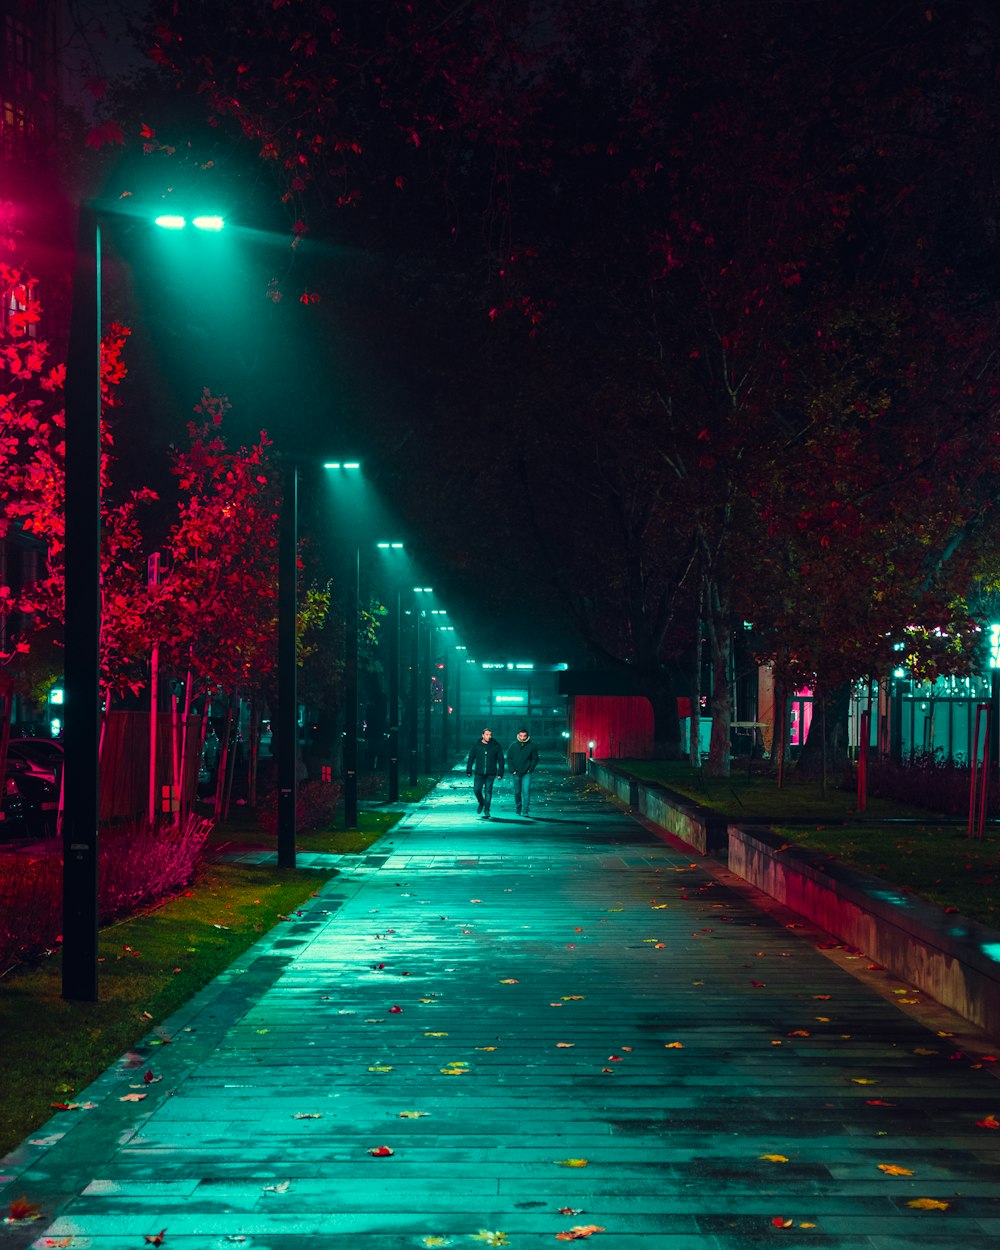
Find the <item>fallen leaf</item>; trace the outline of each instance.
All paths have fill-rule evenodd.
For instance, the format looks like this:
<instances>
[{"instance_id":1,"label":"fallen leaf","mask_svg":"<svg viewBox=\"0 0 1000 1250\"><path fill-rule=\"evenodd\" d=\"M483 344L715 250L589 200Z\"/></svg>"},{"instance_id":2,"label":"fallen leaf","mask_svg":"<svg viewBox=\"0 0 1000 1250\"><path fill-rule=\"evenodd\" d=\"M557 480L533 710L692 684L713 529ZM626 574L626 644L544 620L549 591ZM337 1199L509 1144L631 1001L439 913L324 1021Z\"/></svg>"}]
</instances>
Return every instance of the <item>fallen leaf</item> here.
<instances>
[{"instance_id":1,"label":"fallen leaf","mask_svg":"<svg viewBox=\"0 0 1000 1250\"><path fill-rule=\"evenodd\" d=\"M555 1239L563 1241L574 1241L588 1238L595 1233L606 1231L603 1226L591 1225L584 1226L575 1226L570 1230L557 1233Z\"/></svg>"},{"instance_id":2,"label":"fallen leaf","mask_svg":"<svg viewBox=\"0 0 1000 1250\"><path fill-rule=\"evenodd\" d=\"M870 1099L866 1101L866 1105L875 1106L892 1107L896 1104L880 1099Z\"/></svg>"},{"instance_id":3,"label":"fallen leaf","mask_svg":"<svg viewBox=\"0 0 1000 1250\"><path fill-rule=\"evenodd\" d=\"M147 1095L143 1093L131 1093L120 1097L118 1101L135 1102L141 1101L147 1098Z\"/></svg>"},{"instance_id":4,"label":"fallen leaf","mask_svg":"<svg viewBox=\"0 0 1000 1250\"><path fill-rule=\"evenodd\" d=\"M371 1157L388 1157L394 1155L394 1150L386 1146L380 1146L369 1148L367 1152Z\"/></svg>"},{"instance_id":5,"label":"fallen leaf","mask_svg":"<svg viewBox=\"0 0 1000 1250\"><path fill-rule=\"evenodd\" d=\"M453 1243L451 1239L446 1237L430 1235L432 1236L426 1236L421 1240L421 1244L434 1250L451 1246Z\"/></svg>"},{"instance_id":6,"label":"fallen leaf","mask_svg":"<svg viewBox=\"0 0 1000 1250\"><path fill-rule=\"evenodd\" d=\"M878 1083L876 1079L870 1078L851 1078L852 1082L861 1085L869 1085Z\"/></svg>"},{"instance_id":7,"label":"fallen leaf","mask_svg":"<svg viewBox=\"0 0 1000 1250\"><path fill-rule=\"evenodd\" d=\"M914 1176L913 1170L898 1165L881 1163L877 1165L878 1169L887 1175L896 1176Z\"/></svg>"},{"instance_id":8,"label":"fallen leaf","mask_svg":"<svg viewBox=\"0 0 1000 1250\"><path fill-rule=\"evenodd\" d=\"M51 1108L61 1111L67 1111L76 1110L80 1108L82 1104L76 1103L58 1102L54 1102L49 1104Z\"/></svg>"},{"instance_id":9,"label":"fallen leaf","mask_svg":"<svg viewBox=\"0 0 1000 1250\"><path fill-rule=\"evenodd\" d=\"M514 978L505 978L500 980L499 984L519 984L518 980Z\"/></svg>"},{"instance_id":10,"label":"fallen leaf","mask_svg":"<svg viewBox=\"0 0 1000 1250\"><path fill-rule=\"evenodd\" d=\"M28 1200L25 1195L20 1198L11 1200L9 1204L9 1221L31 1221L40 1217L40 1207Z\"/></svg>"},{"instance_id":11,"label":"fallen leaf","mask_svg":"<svg viewBox=\"0 0 1000 1250\"><path fill-rule=\"evenodd\" d=\"M575 1043L557 1042L556 1044L556 1048L571 1048L575 1046Z\"/></svg>"},{"instance_id":12,"label":"fallen leaf","mask_svg":"<svg viewBox=\"0 0 1000 1250\"><path fill-rule=\"evenodd\" d=\"M322 1113L295 1113L292 1117L298 1120L315 1119L322 1118Z\"/></svg>"},{"instance_id":13,"label":"fallen leaf","mask_svg":"<svg viewBox=\"0 0 1000 1250\"><path fill-rule=\"evenodd\" d=\"M374 1065L369 1067L367 1071L377 1073L385 1073L393 1071L393 1065Z\"/></svg>"},{"instance_id":14,"label":"fallen leaf","mask_svg":"<svg viewBox=\"0 0 1000 1250\"><path fill-rule=\"evenodd\" d=\"M989 1114L982 1120L977 1120L976 1125L981 1128L988 1129L1000 1129L1000 1123L994 1115Z\"/></svg>"},{"instance_id":15,"label":"fallen leaf","mask_svg":"<svg viewBox=\"0 0 1000 1250\"><path fill-rule=\"evenodd\" d=\"M449 1036L448 1032L434 1031L435 1032L425 1031L423 1035L426 1037L445 1037Z\"/></svg>"},{"instance_id":16,"label":"fallen leaf","mask_svg":"<svg viewBox=\"0 0 1000 1250\"><path fill-rule=\"evenodd\" d=\"M478 1051L491 1052L497 1050L497 1046L478 1046L474 1048Z\"/></svg>"},{"instance_id":17,"label":"fallen leaf","mask_svg":"<svg viewBox=\"0 0 1000 1250\"><path fill-rule=\"evenodd\" d=\"M389 1008L389 1014L401 1014L403 1009L399 1005L395 1005Z\"/></svg>"},{"instance_id":18,"label":"fallen leaf","mask_svg":"<svg viewBox=\"0 0 1000 1250\"><path fill-rule=\"evenodd\" d=\"M788 1228L793 1226L793 1220L782 1217L772 1217L771 1222L772 1225L778 1228Z\"/></svg>"},{"instance_id":19,"label":"fallen leaf","mask_svg":"<svg viewBox=\"0 0 1000 1250\"><path fill-rule=\"evenodd\" d=\"M780 1162L784 1163L789 1161L789 1158L780 1154L763 1154L758 1158L765 1161Z\"/></svg>"},{"instance_id":20,"label":"fallen leaf","mask_svg":"<svg viewBox=\"0 0 1000 1250\"><path fill-rule=\"evenodd\" d=\"M569 1158L562 1160L556 1161L559 1166L574 1168L580 1168L588 1165L589 1159Z\"/></svg>"},{"instance_id":21,"label":"fallen leaf","mask_svg":"<svg viewBox=\"0 0 1000 1250\"><path fill-rule=\"evenodd\" d=\"M684 1044L677 1041L664 1044L664 1048L673 1049L679 1049L684 1048Z\"/></svg>"},{"instance_id":22,"label":"fallen leaf","mask_svg":"<svg viewBox=\"0 0 1000 1250\"><path fill-rule=\"evenodd\" d=\"M165 1237L166 1229L162 1229L159 1233L152 1235L145 1235L144 1240L146 1244L158 1247L162 1245Z\"/></svg>"},{"instance_id":23,"label":"fallen leaf","mask_svg":"<svg viewBox=\"0 0 1000 1250\"><path fill-rule=\"evenodd\" d=\"M911 1052L917 1055L927 1056L939 1054L939 1050L922 1047L917 1047Z\"/></svg>"},{"instance_id":24,"label":"fallen leaf","mask_svg":"<svg viewBox=\"0 0 1000 1250\"><path fill-rule=\"evenodd\" d=\"M565 1207L557 1209L559 1214L568 1216L571 1215L577 1215L583 1213L583 1208L578 1208Z\"/></svg>"},{"instance_id":25,"label":"fallen leaf","mask_svg":"<svg viewBox=\"0 0 1000 1250\"><path fill-rule=\"evenodd\" d=\"M510 1244L505 1232L498 1230L494 1231L482 1229L475 1234L469 1235L472 1240L480 1241L489 1246L506 1246Z\"/></svg>"},{"instance_id":26,"label":"fallen leaf","mask_svg":"<svg viewBox=\"0 0 1000 1250\"><path fill-rule=\"evenodd\" d=\"M787 1036L792 1037L807 1037L811 1034L805 1030L799 1029L788 1032Z\"/></svg>"},{"instance_id":27,"label":"fallen leaf","mask_svg":"<svg viewBox=\"0 0 1000 1250\"><path fill-rule=\"evenodd\" d=\"M290 1180L286 1179L273 1185L266 1185L262 1187L262 1192L271 1192L281 1194L286 1193L290 1187Z\"/></svg>"},{"instance_id":28,"label":"fallen leaf","mask_svg":"<svg viewBox=\"0 0 1000 1250\"><path fill-rule=\"evenodd\" d=\"M931 1198L918 1198L910 1201L906 1204L909 1208L923 1210L948 1210L949 1203Z\"/></svg>"},{"instance_id":29,"label":"fallen leaf","mask_svg":"<svg viewBox=\"0 0 1000 1250\"><path fill-rule=\"evenodd\" d=\"M766 983L754 980L751 980L750 984L754 987L758 988L762 988L766 987Z\"/></svg>"},{"instance_id":30,"label":"fallen leaf","mask_svg":"<svg viewBox=\"0 0 1000 1250\"><path fill-rule=\"evenodd\" d=\"M398 1113L398 1118L420 1118L429 1114L428 1112L413 1110L408 1110Z\"/></svg>"},{"instance_id":31,"label":"fallen leaf","mask_svg":"<svg viewBox=\"0 0 1000 1250\"><path fill-rule=\"evenodd\" d=\"M563 996L562 999L563 1002L577 1001L583 1001L586 996L578 995L571 995L567 996Z\"/></svg>"}]
</instances>

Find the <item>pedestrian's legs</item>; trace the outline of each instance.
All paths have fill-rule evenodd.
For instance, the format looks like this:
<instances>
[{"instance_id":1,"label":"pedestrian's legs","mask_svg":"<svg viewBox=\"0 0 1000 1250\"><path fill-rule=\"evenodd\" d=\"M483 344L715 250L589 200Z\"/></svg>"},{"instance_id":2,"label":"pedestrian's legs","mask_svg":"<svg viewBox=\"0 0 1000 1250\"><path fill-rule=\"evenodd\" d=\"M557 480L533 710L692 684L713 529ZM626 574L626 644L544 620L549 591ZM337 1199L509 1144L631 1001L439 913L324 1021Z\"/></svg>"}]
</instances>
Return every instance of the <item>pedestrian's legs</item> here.
<instances>
[{"instance_id":1,"label":"pedestrian's legs","mask_svg":"<svg viewBox=\"0 0 1000 1250\"><path fill-rule=\"evenodd\" d=\"M490 815L490 810L494 784L496 777L492 774L483 778L484 798L484 816L488 818Z\"/></svg>"},{"instance_id":2,"label":"pedestrian's legs","mask_svg":"<svg viewBox=\"0 0 1000 1250\"><path fill-rule=\"evenodd\" d=\"M520 798L519 809L526 818L529 814L531 781L533 775L528 771L518 780L522 782L520 789Z\"/></svg>"},{"instance_id":3,"label":"pedestrian's legs","mask_svg":"<svg viewBox=\"0 0 1000 1250\"><path fill-rule=\"evenodd\" d=\"M483 784L486 779L483 774L477 773L474 776L474 791L478 805L477 811L482 812L485 805L488 809L488 801L484 799L483 790Z\"/></svg>"},{"instance_id":4,"label":"pedestrian's legs","mask_svg":"<svg viewBox=\"0 0 1000 1250\"><path fill-rule=\"evenodd\" d=\"M520 774L512 774L513 794L516 813L521 815L522 809L522 786L527 777Z\"/></svg>"}]
</instances>

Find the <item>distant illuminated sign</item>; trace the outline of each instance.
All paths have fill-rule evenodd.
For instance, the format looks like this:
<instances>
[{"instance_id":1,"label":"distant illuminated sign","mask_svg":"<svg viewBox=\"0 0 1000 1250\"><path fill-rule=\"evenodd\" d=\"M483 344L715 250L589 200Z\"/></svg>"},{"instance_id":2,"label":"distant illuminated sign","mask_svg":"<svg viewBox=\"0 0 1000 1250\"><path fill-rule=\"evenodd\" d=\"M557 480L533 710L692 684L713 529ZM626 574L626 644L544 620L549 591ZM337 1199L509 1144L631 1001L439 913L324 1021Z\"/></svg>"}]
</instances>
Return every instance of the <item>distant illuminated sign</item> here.
<instances>
[{"instance_id":1,"label":"distant illuminated sign","mask_svg":"<svg viewBox=\"0 0 1000 1250\"><path fill-rule=\"evenodd\" d=\"M64 689L57 687L50 689L49 700L51 704L63 704L64 700Z\"/></svg>"},{"instance_id":2,"label":"distant illuminated sign","mask_svg":"<svg viewBox=\"0 0 1000 1250\"><path fill-rule=\"evenodd\" d=\"M505 669L506 667L505 663L490 662L483 662L481 667L485 670L494 670Z\"/></svg>"},{"instance_id":3,"label":"distant illuminated sign","mask_svg":"<svg viewBox=\"0 0 1000 1250\"><path fill-rule=\"evenodd\" d=\"M989 668L1000 668L1000 624L990 624L990 631L989 654Z\"/></svg>"},{"instance_id":4,"label":"distant illuminated sign","mask_svg":"<svg viewBox=\"0 0 1000 1250\"><path fill-rule=\"evenodd\" d=\"M527 691L506 691L494 693L493 698L494 703L519 704L523 704L527 702Z\"/></svg>"}]
</instances>

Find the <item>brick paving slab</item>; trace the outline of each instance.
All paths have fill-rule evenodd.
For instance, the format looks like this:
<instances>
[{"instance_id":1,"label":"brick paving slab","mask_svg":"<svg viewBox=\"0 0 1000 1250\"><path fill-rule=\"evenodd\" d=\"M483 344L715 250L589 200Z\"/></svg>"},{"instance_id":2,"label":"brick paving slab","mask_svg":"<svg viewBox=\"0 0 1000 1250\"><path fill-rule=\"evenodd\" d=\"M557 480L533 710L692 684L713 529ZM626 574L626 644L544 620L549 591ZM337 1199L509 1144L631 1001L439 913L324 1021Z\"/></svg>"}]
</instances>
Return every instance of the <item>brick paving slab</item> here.
<instances>
[{"instance_id":1,"label":"brick paving slab","mask_svg":"<svg viewBox=\"0 0 1000 1250\"><path fill-rule=\"evenodd\" d=\"M0 1225L0 1250L57 1246L139 1250L164 1228L166 1250L303 1250L310 1238L336 1250L501 1245L536 1250L577 1229L595 1250L753 1250L770 1246L876 1250L995 1250L1000 1244L1000 1132L975 1124L1000 1113L999 1067L968 1025L739 883L711 861L697 859L551 763L538 775L531 823L513 816L508 788L499 786L492 821L477 820L465 775L451 774L366 855L337 857L337 872L306 908L266 937L77 1097L93 1109L56 1115L0 1164L0 1204L23 1194L43 1208L37 1223ZM944 1210L909 1208L920 1197L948 1204ZM161 1080L146 1086L140 1076L150 1066Z\"/></svg>"}]
</instances>

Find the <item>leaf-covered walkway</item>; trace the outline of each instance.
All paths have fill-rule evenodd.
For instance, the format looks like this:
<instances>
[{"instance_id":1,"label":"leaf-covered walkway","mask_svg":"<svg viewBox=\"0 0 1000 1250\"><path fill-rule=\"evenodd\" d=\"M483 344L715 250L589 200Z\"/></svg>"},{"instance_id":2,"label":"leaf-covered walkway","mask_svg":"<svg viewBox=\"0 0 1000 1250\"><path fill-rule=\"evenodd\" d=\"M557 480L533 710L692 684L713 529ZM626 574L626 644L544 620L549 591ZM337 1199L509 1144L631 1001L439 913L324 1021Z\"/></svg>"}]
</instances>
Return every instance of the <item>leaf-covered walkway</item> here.
<instances>
[{"instance_id":1,"label":"leaf-covered walkway","mask_svg":"<svg viewBox=\"0 0 1000 1250\"><path fill-rule=\"evenodd\" d=\"M41 1219L0 1225L0 1245L140 1250L151 1241L173 1250L291 1250L310 1245L358 1250L504 1245L529 1250L576 1239L601 1250L740 1250L756 1246L985 1250L1000 1243L1000 1090L994 1065L954 1019L774 908L765 910L724 872L668 845L551 760L537 776L533 823L517 819L504 782L488 822L477 819L465 773L454 773L365 857L349 858L307 909L278 928L121 1062L0 1165L0 1201L24 1197L41 1208Z\"/></svg>"}]
</instances>

